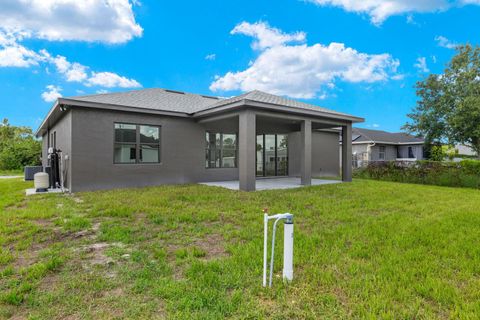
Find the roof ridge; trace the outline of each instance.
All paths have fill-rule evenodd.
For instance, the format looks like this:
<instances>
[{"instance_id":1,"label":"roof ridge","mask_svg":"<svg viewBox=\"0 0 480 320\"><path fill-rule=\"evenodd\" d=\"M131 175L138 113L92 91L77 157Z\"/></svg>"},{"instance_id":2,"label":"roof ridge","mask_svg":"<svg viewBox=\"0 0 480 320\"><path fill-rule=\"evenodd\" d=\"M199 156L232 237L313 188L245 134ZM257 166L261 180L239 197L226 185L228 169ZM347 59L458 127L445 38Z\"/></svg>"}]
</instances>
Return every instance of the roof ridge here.
<instances>
[{"instance_id":1,"label":"roof ridge","mask_svg":"<svg viewBox=\"0 0 480 320\"><path fill-rule=\"evenodd\" d=\"M140 92L160 90L164 92L176 94L174 93L182 93L186 95L192 96L196 96L205 98L221 100L225 100L225 98L217 96L207 95L209 94L194 93L183 91L171 89L164 88L152 87L153 88L148 88L134 89L125 91L117 92L109 92L81 95L64 97L62 97L67 99L84 98L99 96L112 95L122 95L136 92Z\"/></svg>"}]
</instances>

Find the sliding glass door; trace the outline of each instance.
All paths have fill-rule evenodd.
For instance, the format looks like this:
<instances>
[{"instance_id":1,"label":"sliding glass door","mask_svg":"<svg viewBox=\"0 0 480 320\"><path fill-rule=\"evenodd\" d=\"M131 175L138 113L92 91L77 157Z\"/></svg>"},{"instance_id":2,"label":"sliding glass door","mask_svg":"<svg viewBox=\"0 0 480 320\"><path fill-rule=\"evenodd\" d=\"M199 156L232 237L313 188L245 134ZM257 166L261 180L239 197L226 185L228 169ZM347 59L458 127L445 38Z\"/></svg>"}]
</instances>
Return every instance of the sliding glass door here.
<instances>
[{"instance_id":1,"label":"sliding glass door","mask_svg":"<svg viewBox=\"0 0 480 320\"><path fill-rule=\"evenodd\" d=\"M287 139L287 135L277 135L276 144L277 150L276 161L277 165L276 168L277 172L276 176L287 176L288 174L288 156Z\"/></svg>"},{"instance_id":2,"label":"sliding glass door","mask_svg":"<svg viewBox=\"0 0 480 320\"><path fill-rule=\"evenodd\" d=\"M257 135L256 156L256 176L288 176L288 150L287 135L275 134L267 134L265 135Z\"/></svg>"}]
</instances>

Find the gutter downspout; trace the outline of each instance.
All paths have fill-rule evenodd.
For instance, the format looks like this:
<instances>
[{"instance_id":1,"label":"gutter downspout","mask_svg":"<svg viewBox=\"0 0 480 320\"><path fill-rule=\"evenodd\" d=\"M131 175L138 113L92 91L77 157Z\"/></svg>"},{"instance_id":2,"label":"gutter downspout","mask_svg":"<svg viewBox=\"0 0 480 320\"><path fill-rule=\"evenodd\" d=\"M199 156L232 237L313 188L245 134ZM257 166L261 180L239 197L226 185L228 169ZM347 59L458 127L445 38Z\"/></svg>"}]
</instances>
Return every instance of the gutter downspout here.
<instances>
[{"instance_id":1,"label":"gutter downspout","mask_svg":"<svg viewBox=\"0 0 480 320\"><path fill-rule=\"evenodd\" d=\"M367 153L368 157L367 161L369 162L371 159L371 148L377 145L376 144L374 141L372 144L372 142L368 144L367 147Z\"/></svg>"}]
</instances>

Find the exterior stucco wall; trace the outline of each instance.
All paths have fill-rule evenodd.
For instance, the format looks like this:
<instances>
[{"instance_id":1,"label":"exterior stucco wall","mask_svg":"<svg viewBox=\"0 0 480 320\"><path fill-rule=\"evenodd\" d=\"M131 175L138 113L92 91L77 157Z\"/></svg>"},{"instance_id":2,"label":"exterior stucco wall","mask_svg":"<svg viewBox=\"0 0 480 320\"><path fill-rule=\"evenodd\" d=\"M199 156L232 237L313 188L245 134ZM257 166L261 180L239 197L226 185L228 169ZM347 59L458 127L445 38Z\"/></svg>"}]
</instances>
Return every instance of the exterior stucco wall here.
<instances>
[{"instance_id":1,"label":"exterior stucco wall","mask_svg":"<svg viewBox=\"0 0 480 320\"><path fill-rule=\"evenodd\" d=\"M234 168L209 169L205 168L205 132L208 126L197 123L191 119L101 110L88 110L76 108L73 112L73 121L72 126L74 150L72 154L73 174L73 182L72 191L76 191L128 187L138 187L163 184L169 184L190 183L202 181L230 180L238 179L238 169ZM161 126L160 149L161 162L157 164L113 164L114 136L114 122L120 122ZM220 130L217 123L215 130Z\"/></svg>"},{"instance_id":2,"label":"exterior stucco wall","mask_svg":"<svg viewBox=\"0 0 480 320\"><path fill-rule=\"evenodd\" d=\"M352 144L352 154L362 154L368 152L368 145L366 144Z\"/></svg>"},{"instance_id":3,"label":"exterior stucco wall","mask_svg":"<svg viewBox=\"0 0 480 320\"><path fill-rule=\"evenodd\" d=\"M73 192L92 190L147 186L165 184L193 183L207 181L239 180L239 168L219 168L211 169L205 168L205 132L239 133L239 115L221 120L201 123L189 118L176 117L108 110L74 107L70 107L63 117L50 129L49 133L56 131L57 147L69 156L68 167L67 187ZM160 153L161 162L157 164L114 164L114 126L115 122L161 126ZM320 132L314 131L312 135L312 176L338 176L340 168L339 139L338 133L324 131ZM300 133L297 126L280 123L276 126L261 118L257 123L257 134L268 133L289 133L289 176L299 176L301 159L300 145ZM43 137L42 164L47 165L47 134Z\"/></svg>"},{"instance_id":4,"label":"exterior stucco wall","mask_svg":"<svg viewBox=\"0 0 480 320\"><path fill-rule=\"evenodd\" d=\"M339 134L334 132L322 132L314 131L312 134L312 177L325 176L338 176L340 172L340 157ZM289 134L288 139L289 147L288 151L289 155L289 176L300 176L300 163L301 159L300 144L300 132L294 132Z\"/></svg>"},{"instance_id":5,"label":"exterior stucco wall","mask_svg":"<svg viewBox=\"0 0 480 320\"><path fill-rule=\"evenodd\" d=\"M399 152L400 158L408 158L408 147L411 146L415 148L414 154L417 160L423 160L423 145L403 145L399 146L393 145L388 145L376 144L372 146L371 145L368 157L369 157L369 161L383 161L381 160L389 161L393 161L397 160L397 148ZM359 154L364 152L368 152L368 144L354 144L352 148L352 152ZM380 146L385 146L385 159L380 159L379 155L380 151Z\"/></svg>"},{"instance_id":6,"label":"exterior stucco wall","mask_svg":"<svg viewBox=\"0 0 480 320\"><path fill-rule=\"evenodd\" d=\"M397 152L397 147L392 145L385 145L377 144L371 147L370 148L370 161L379 161L383 160L388 161L396 160ZM384 146L385 148L385 157L384 159L380 159L380 146Z\"/></svg>"},{"instance_id":7,"label":"exterior stucco wall","mask_svg":"<svg viewBox=\"0 0 480 320\"><path fill-rule=\"evenodd\" d=\"M48 163L48 150L49 136L55 132L56 138L56 148L61 150L63 158L67 157L69 159L62 163L66 170L66 174L64 184L71 191L71 164L72 142L72 111L64 111L65 113L50 129L47 133L42 136L42 165L47 167ZM49 146L53 146L51 141Z\"/></svg>"}]
</instances>

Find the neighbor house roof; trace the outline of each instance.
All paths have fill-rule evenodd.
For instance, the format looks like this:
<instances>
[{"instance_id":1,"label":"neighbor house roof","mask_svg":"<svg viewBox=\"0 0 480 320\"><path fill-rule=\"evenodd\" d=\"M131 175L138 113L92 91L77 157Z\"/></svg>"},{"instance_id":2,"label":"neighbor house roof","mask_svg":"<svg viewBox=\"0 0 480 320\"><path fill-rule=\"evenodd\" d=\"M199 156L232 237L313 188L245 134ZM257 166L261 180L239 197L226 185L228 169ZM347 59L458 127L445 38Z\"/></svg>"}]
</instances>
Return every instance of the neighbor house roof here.
<instances>
[{"instance_id":1,"label":"neighbor house roof","mask_svg":"<svg viewBox=\"0 0 480 320\"><path fill-rule=\"evenodd\" d=\"M158 88L153 88L117 93L110 93L59 98L37 131L37 135L41 135L48 125L56 121L54 111L62 106L76 106L128 111L157 113L187 117L202 117L219 112L229 111L240 106L247 106L260 107L278 110L285 112L294 112L329 118L333 118L355 122L363 122L361 118L294 100L255 90L241 95L229 98L216 97Z\"/></svg>"},{"instance_id":2,"label":"neighbor house roof","mask_svg":"<svg viewBox=\"0 0 480 320\"><path fill-rule=\"evenodd\" d=\"M416 137L412 135L403 132L393 133L379 130L375 130L359 128L352 128L352 143L360 144L363 143L373 143L396 144L420 144L424 143L424 139L420 137Z\"/></svg>"}]
</instances>

